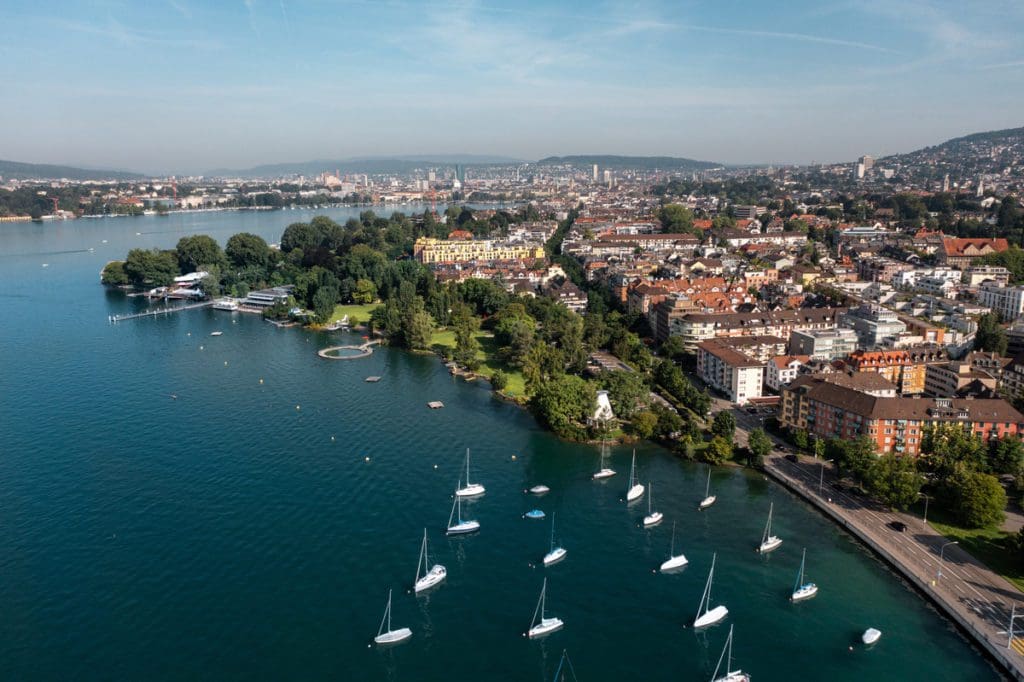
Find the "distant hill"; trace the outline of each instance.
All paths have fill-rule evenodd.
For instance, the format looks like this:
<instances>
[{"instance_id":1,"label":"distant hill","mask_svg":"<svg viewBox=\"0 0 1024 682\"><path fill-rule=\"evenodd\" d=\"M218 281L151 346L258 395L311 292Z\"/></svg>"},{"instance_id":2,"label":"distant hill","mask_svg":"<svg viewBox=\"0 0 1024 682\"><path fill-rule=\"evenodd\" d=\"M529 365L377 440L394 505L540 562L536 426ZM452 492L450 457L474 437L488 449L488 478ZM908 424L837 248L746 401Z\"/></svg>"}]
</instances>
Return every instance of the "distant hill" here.
<instances>
[{"instance_id":1,"label":"distant hill","mask_svg":"<svg viewBox=\"0 0 1024 682\"><path fill-rule=\"evenodd\" d=\"M352 173L381 174L402 174L426 168L452 167L458 164L467 166L522 163L518 159L498 156L439 154L386 157L359 157L344 159L326 159L298 162L267 164L244 169L216 169L205 172L205 176L251 178L296 175L314 176L326 171L338 170L341 174Z\"/></svg>"},{"instance_id":2,"label":"distant hill","mask_svg":"<svg viewBox=\"0 0 1024 682\"><path fill-rule=\"evenodd\" d=\"M878 164L899 167L901 176L928 179L940 179L947 173L953 180L974 179L980 175L1001 173L1007 167L1018 165L1024 160L1024 127L976 133L951 139L939 144L909 152L887 156L878 160Z\"/></svg>"},{"instance_id":3,"label":"distant hill","mask_svg":"<svg viewBox=\"0 0 1024 682\"><path fill-rule=\"evenodd\" d=\"M38 179L101 180L135 180L144 179L146 176L140 174L122 171L86 169L60 165L36 164L0 160L0 176L6 179L17 179L21 180Z\"/></svg>"},{"instance_id":4,"label":"distant hill","mask_svg":"<svg viewBox=\"0 0 1024 682\"><path fill-rule=\"evenodd\" d=\"M574 156L548 157L538 161L536 165L571 165L583 168L597 164L600 169L609 169L622 170L627 169L650 170L672 170L689 171L704 170L723 167L719 163L675 157L655 156L582 155Z\"/></svg>"}]
</instances>

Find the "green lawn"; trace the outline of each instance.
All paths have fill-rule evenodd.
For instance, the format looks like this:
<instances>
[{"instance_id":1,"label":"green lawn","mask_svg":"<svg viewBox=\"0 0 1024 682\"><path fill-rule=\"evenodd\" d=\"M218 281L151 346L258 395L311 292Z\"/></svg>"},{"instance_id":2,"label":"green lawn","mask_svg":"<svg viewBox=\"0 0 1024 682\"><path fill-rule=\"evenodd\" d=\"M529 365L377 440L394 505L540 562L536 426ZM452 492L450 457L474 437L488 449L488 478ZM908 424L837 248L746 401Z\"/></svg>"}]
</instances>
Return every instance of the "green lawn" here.
<instances>
[{"instance_id":1,"label":"green lawn","mask_svg":"<svg viewBox=\"0 0 1024 682\"><path fill-rule=\"evenodd\" d=\"M349 316L350 320L354 320L359 324L366 324L369 320L372 312L382 304L374 302L373 304L357 305L336 305L332 315L326 324L330 324L342 319L345 315Z\"/></svg>"},{"instance_id":2,"label":"green lawn","mask_svg":"<svg viewBox=\"0 0 1024 682\"><path fill-rule=\"evenodd\" d=\"M498 349L492 334L488 332L478 331L475 335L482 349L477 353L477 358L481 361L481 365L477 373L490 379L494 372L499 369L505 372L509 378L508 386L501 392L516 399L526 398L525 382L522 373L518 370L510 367L498 357ZM455 349L455 336L453 330L440 329L434 331L431 340L431 347L439 351L446 349Z\"/></svg>"},{"instance_id":3,"label":"green lawn","mask_svg":"<svg viewBox=\"0 0 1024 682\"><path fill-rule=\"evenodd\" d=\"M967 529L956 526L948 512L933 504L928 509L928 523L937 531L952 541L958 542L959 546L988 567L1008 580L1020 589L1024 590L1024 562L1020 561L1018 552L1012 543L1013 534L998 528ZM923 505L914 505L913 509L919 515L923 515Z\"/></svg>"}]
</instances>

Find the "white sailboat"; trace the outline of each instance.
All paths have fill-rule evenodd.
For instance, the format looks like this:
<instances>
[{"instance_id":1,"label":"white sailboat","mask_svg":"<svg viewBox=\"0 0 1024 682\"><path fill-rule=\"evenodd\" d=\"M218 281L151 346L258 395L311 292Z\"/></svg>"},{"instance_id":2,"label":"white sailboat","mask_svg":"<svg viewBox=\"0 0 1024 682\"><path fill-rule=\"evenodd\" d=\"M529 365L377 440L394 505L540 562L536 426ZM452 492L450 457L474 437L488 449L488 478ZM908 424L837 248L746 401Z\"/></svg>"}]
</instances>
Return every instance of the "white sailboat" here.
<instances>
[{"instance_id":1,"label":"white sailboat","mask_svg":"<svg viewBox=\"0 0 1024 682\"><path fill-rule=\"evenodd\" d=\"M485 493L485 488L482 484L470 482L469 466L470 458L470 452L468 447L466 453L466 486L458 488L455 493L457 497L473 497L481 495Z\"/></svg>"},{"instance_id":2,"label":"white sailboat","mask_svg":"<svg viewBox=\"0 0 1024 682\"><path fill-rule=\"evenodd\" d=\"M679 569L687 565L688 561L684 554L676 555L674 553L674 542L676 526L675 522L673 523L672 538L670 548L670 555L668 559L662 563L659 570L664 573Z\"/></svg>"},{"instance_id":3,"label":"white sailboat","mask_svg":"<svg viewBox=\"0 0 1024 682\"><path fill-rule=\"evenodd\" d=\"M457 487L455 496L446 531L448 535L464 534L474 532L479 530L480 526L479 522L474 520L463 520L461 516L461 498L457 493L459 488ZM461 478L458 484L461 485ZM452 524L455 519L456 523Z\"/></svg>"},{"instance_id":4,"label":"white sailboat","mask_svg":"<svg viewBox=\"0 0 1024 682\"><path fill-rule=\"evenodd\" d=\"M631 502L636 500L643 496L645 489L643 485L639 483L636 474L636 455L634 449L630 473L630 479L626 497L627 502Z\"/></svg>"},{"instance_id":5,"label":"white sailboat","mask_svg":"<svg viewBox=\"0 0 1024 682\"><path fill-rule=\"evenodd\" d=\"M795 602L811 598L817 594L818 588L814 582L805 582L805 570L806 548L804 548L800 567L791 597L791 601Z\"/></svg>"},{"instance_id":6,"label":"white sailboat","mask_svg":"<svg viewBox=\"0 0 1024 682\"><path fill-rule=\"evenodd\" d=\"M528 490L529 493L535 495L542 495L546 494L551 491L547 485L539 484L532 487Z\"/></svg>"},{"instance_id":7,"label":"white sailboat","mask_svg":"<svg viewBox=\"0 0 1024 682\"><path fill-rule=\"evenodd\" d=\"M643 526L646 528L655 526L661 523L663 519L663 515L661 512L652 510L653 491L653 485L649 482L648 486L649 490L648 499L648 513L643 520Z\"/></svg>"},{"instance_id":8,"label":"white sailboat","mask_svg":"<svg viewBox=\"0 0 1024 682\"><path fill-rule=\"evenodd\" d=\"M882 635L881 631L875 628L868 628L862 635L862 642L866 645L870 645L876 643Z\"/></svg>"},{"instance_id":9,"label":"white sailboat","mask_svg":"<svg viewBox=\"0 0 1024 682\"><path fill-rule=\"evenodd\" d=\"M396 630L392 630L391 625L392 592L389 588L389 595L385 613L383 618L377 635L373 641L378 645L385 645L394 644L405 640L412 636L412 631L408 628L400 628ZM385 631L385 623L388 629Z\"/></svg>"},{"instance_id":10,"label":"white sailboat","mask_svg":"<svg viewBox=\"0 0 1024 682\"><path fill-rule=\"evenodd\" d=\"M709 465L708 470L708 475L706 487L705 496L699 504L699 510L703 510L706 509L714 504L716 500L716 496L710 494L710 488L711 468Z\"/></svg>"},{"instance_id":11,"label":"white sailboat","mask_svg":"<svg viewBox=\"0 0 1024 682\"><path fill-rule=\"evenodd\" d=\"M616 471L606 466L605 463L607 453L607 449L604 443L602 443L601 456L601 468L591 477L595 480L599 480L609 478L616 475Z\"/></svg>"},{"instance_id":12,"label":"white sailboat","mask_svg":"<svg viewBox=\"0 0 1024 682\"><path fill-rule=\"evenodd\" d=\"M744 673L740 670L731 671L732 663L732 652L733 628L731 625L729 634L721 655L712 678L712 682L750 682L750 676ZM724 659L726 662L725 674L719 678L718 673Z\"/></svg>"},{"instance_id":13,"label":"white sailboat","mask_svg":"<svg viewBox=\"0 0 1024 682\"><path fill-rule=\"evenodd\" d=\"M725 618L728 614L728 609L723 605L719 605L713 608L710 607L711 595L711 590L714 568L717 554L714 554L706 585L693 626L696 628L701 628L709 626L719 622Z\"/></svg>"},{"instance_id":14,"label":"white sailboat","mask_svg":"<svg viewBox=\"0 0 1024 682\"><path fill-rule=\"evenodd\" d=\"M552 565L564 559L567 554L567 550L562 547L556 547L554 531L555 527L555 516L553 512L552 517L552 522L550 546L549 552L543 557L543 563L546 567Z\"/></svg>"},{"instance_id":15,"label":"white sailboat","mask_svg":"<svg viewBox=\"0 0 1024 682\"><path fill-rule=\"evenodd\" d=\"M439 564L435 564L428 569L429 564L427 542L427 531L425 527L420 555L417 565L417 570L414 585L414 592L417 593L430 588L445 580L446 576L446 570L445 566Z\"/></svg>"},{"instance_id":16,"label":"white sailboat","mask_svg":"<svg viewBox=\"0 0 1024 682\"><path fill-rule=\"evenodd\" d=\"M771 526L772 524L773 504L771 502L768 517L765 529L763 534L762 539L757 551L761 553L768 553L778 548L782 543L782 539L772 534Z\"/></svg>"},{"instance_id":17,"label":"white sailboat","mask_svg":"<svg viewBox=\"0 0 1024 682\"><path fill-rule=\"evenodd\" d=\"M556 617L549 618L545 616L546 602L546 577L543 582L542 591L531 622L531 626L526 635L531 639L544 636L560 629L564 626L563 621Z\"/></svg>"}]
</instances>

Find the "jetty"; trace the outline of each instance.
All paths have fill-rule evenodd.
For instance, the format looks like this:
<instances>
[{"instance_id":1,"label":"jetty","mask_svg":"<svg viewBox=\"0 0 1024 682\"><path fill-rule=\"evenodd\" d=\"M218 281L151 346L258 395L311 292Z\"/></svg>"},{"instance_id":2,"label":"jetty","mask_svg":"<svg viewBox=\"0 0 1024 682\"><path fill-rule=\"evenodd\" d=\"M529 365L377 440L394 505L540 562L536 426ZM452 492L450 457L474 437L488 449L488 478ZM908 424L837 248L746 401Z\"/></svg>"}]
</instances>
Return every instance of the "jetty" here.
<instances>
[{"instance_id":1,"label":"jetty","mask_svg":"<svg viewBox=\"0 0 1024 682\"><path fill-rule=\"evenodd\" d=\"M156 317L162 315L167 315L183 311L209 307L213 305L213 301L205 301L198 303L190 304L179 306L167 306L163 308L150 310L138 313L108 316L108 322L112 323L116 323L128 320L137 319L147 317Z\"/></svg>"}]
</instances>

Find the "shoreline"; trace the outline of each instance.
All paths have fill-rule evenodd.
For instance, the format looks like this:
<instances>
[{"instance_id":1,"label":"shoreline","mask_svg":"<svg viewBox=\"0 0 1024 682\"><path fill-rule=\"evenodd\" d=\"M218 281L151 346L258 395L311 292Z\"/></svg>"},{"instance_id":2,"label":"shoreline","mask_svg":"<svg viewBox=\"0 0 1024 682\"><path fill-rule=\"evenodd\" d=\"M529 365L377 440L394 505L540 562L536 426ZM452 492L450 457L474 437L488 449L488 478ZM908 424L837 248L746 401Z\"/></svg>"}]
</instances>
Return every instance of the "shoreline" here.
<instances>
[{"instance_id":1,"label":"shoreline","mask_svg":"<svg viewBox=\"0 0 1024 682\"><path fill-rule=\"evenodd\" d=\"M830 488L829 494L836 496L837 502L809 488L799 475L815 477L798 464L790 464L780 455L774 453L766 458L763 470L774 481L812 506L863 545L884 562L951 623L1003 674L1015 680L1024 681L1024 658L1018 650L1007 647L1007 628L1012 605L1024 606L1024 594L965 552L957 559L951 551L949 560L939 564L940 578L931 579L930 550L934 550L935 538L941 546L945 538L913 516L873 509L863 500L853 500L843 493L837 493ZM877 535L873 533L874 527L861 517L869 514L884 519L896 517L914 531L914 543L921 543L907 549L900 547L895 539L903 539L911 533L899 533L885 524ZM1010 604L992 601L986 602L991 616L1002 615L994 605L1006 606L1006 622L1002 623L1002 635L999 630L1000 625L978 615L982 610L972 597L957 587L957 580L968 584L981 600L986 596L1010 600ZM981 582L977 575L970 576L964 568L965 578L957 578L956 569L965 564L972 566L979 575L991 574L988 582ZM918 532L926 529L931 534L919 540ZM914 549L922 553L925 560L914 555ZM786 468L794 468L799 474L787 473ZM979 588L984 589L992 594L983 595Z\"/></svg>"}]
</instances>

